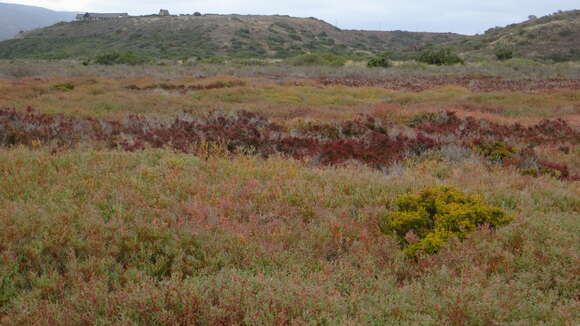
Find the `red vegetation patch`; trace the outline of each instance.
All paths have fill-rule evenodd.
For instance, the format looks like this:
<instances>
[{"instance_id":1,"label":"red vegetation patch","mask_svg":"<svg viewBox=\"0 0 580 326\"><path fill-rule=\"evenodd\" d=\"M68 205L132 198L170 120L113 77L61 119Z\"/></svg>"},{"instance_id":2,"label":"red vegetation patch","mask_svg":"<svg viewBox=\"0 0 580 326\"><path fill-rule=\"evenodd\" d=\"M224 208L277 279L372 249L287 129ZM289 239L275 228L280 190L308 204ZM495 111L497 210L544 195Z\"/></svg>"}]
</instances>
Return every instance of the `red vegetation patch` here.
<instances>
[{"instance_id":1,"label":"red vegetation patch","mask_svg":"<svg viewBox=\"0 0 580 326\"><path fill-rule=\"evenodd\" d=\"M461 119L452 112L444 112L424 114L412 119L409 124L411 128L396 125L391 122L383 123L370 116L361 115L352 120L336 124L307 123L296 130L288 130L258 114L245 111L230 115L213 113L202 119L177 118L173 121L163 121L134 115L120 121L114 121L36 113L30 109L25 112L5 109L0 111L0 145L9 146L19 144L31 145L37 142L53 145L57 147L68 147L81 142L95 142L110 148L118 148L129 151L135 151L147 148L170 148L187 153L198 153L200 145L208 143L220 144L230 153L247 152L267 157L277 153L297 159L313 158L312 164L335 165L351 160L359 161L373 167L382 168L411 156L416 156L433 149L452 144L472 149L498 164L514 166L531 175L548 174L562 179L573 180L579 179L564 165L538 159L535 155L533 148L540 145L551 145L567 148L580 144L580 133L571 127L563 120L545 120L528 128L518 124L500 125L486 120L469 117ZM387 132L396 128L408 128L408 135ZM518 152L513 144L526 144Z\"/></svg>"}]
</instances>

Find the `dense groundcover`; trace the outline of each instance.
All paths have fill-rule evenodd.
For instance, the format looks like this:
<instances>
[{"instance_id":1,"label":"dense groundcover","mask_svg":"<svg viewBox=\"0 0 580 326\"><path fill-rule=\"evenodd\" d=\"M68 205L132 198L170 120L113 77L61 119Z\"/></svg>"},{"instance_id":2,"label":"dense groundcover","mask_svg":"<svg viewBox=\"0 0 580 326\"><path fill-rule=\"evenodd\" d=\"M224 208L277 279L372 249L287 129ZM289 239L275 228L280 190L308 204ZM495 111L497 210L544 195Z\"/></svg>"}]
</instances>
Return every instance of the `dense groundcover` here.
<instances>
[{"instance_id":1,"label":"dense groundcover","mask_svg":"<svg viewBox=\"0 0 580 326\"><path fill-rule=\"evenodd\" d=\"M53 144L56 149L69 147L82 142L98 143L107 147L133 151L148 148L172 148L185 153L196 153L205 145L212 144L220 146L223 150L234 153L245 152L267 157L277 153L296 159L309 159L313 164L334 165L353 159L377 168L385 168L408 157L417 156L428 151L451 145L462 147L479 153L494 163L518 167L525 174L535 175L548 174L562 179L577 180L578 176L570 174L567 165L537 159L534 153L534 147L544 145L558 146L565 153L580 142L580 133L562 120L544 120L533 126L511 125L501 125L484 120L472 118L459 119L453 112L423 113L414 116L404 126L378 120L368 115L361 115L353 120L339 123L304 123L291 130L271 122L259 114L243 111L228 115L213 113L202 119L179 117L169 122L138 116L131 116L121 121L111 121L59 115L55 116L37 113L30 109L26 112L11 110L0 110L0 140L4 145L31 144L35 142Z\"/></svg>"},{"instance_id":2,"label":"dense groundcover","mask_svg":"<svg viewBox=\"0 0 580 326\"><path fill-rule=\"evenodd\" d=\"M93 80L15 80L1 84L4 105L38 105L40 109L1 109L0 119L0 325L574 325L580 317L578 272L580 195L577 158L580 136L574 115L577 83L565 80L508 82L485 78L457 78L455 83L487 94L447 88L423 92L397 93L367 85L421 91L449 81L429 78L411 83L339 79L315 81L328 86L300 86L313 81L291 81L299 86L279 86L263 80L195 80L190 82ZM389 101L395 98L403 103L393 109L368 109L373 100ZM521 90L529 93L497 93L495 88ZM227 108L217 111L199 109L205 105ZM181 107L197 108L198 112L179 112ZM255 111L232 110L236 104Z\"/></svg>"},{"instance_id":3,"label":"dense groundcover","mask_svg":"<svg viewBox=\"0 0 580 326\"><path fill-rule=\"evenodd\" d=\"M0 150L0 260L0 319L3 325L447 325L491 325L500 323L512 325L573 325L578 318L578 281L575 276L578 264L578 189L573 182L563 182L548 176L536 178L502 170L492 170L476 161L452 162L433 160L419 161L391 176L370 167L334 167L314 168L277 156L265 159L250 155L223 156L219 153L203 158L161 149L136 152L82 149L53 152L45 148L31 149L20 146ZM451 184L468 193L481 194L489 202L518 217L512 224L497 230L482 228L461 242L452 241L437 254L412 259L403 254L395 238L381 233L378 225L400 195L443 183Z\"/></svg>"}]
</instances>

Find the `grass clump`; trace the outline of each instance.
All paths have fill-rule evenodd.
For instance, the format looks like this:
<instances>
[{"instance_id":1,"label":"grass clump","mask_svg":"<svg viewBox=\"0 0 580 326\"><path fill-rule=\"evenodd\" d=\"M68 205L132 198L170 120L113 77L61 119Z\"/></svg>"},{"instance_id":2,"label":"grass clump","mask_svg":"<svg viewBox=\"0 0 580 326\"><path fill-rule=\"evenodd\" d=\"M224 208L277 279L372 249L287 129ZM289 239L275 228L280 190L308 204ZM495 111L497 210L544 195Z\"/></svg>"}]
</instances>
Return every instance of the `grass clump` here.
<instances>
[{"instance_id":1,"label":"grass clump","mask_svg":"<svg viewBox=\"0 0 580 326\"><path fill-rule=\"evenodd\" d=\"M462 239L479 228L486 225L493 227L505 225L512 221L513 217L496 207L486 205L480 197L466 194L452 187L445 186L436 188L428 188L417 194L409 194L399 197L396 201L397 211L391 212L387 215L382 226L383 233L396 235L403 246L404 253L411 257L415 257L421 253L434 254L451 238L455 237Z\"/></svg>"}]
</instances>

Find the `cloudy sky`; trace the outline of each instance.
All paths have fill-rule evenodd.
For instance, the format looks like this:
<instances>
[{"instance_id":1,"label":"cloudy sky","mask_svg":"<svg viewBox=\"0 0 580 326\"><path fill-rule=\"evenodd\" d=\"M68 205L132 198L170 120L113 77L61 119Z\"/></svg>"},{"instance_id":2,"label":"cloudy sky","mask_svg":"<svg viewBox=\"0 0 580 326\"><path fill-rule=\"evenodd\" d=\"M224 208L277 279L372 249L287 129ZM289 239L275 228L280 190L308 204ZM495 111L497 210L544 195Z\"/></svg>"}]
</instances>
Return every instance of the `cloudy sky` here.
<instances>
[{"instance_id":1,"label":"cloudy sky","mask_svg":"<svg viewBox=\"0 0 580 326\"><path fill-rule=\"evenodd\" d=\"M231 13L246 14L284 14L301 17L317 17L344 29L397 30L444 32L453 32L467 34L483 33L488 28L523 21L530 15L542 16L559 10L580 9L579 0L480 0L476 1L458 0L289 0L201 0L197 1L177 0L125 0L0 0L0 2L8 2L40 6L56 10L110 12L127 12L134 15L157 13L160 8L169 9L172 14L200 12L227 14Z\"/></svg>"}]
</instances>

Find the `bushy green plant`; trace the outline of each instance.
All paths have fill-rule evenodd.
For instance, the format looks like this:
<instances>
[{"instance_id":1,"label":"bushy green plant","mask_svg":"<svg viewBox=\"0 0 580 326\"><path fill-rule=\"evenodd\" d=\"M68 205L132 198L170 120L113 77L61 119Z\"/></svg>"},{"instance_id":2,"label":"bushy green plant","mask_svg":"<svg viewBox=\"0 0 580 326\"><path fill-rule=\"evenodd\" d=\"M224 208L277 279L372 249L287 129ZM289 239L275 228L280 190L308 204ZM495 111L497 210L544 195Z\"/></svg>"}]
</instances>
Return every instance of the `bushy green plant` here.
<instances>
[{"instance_id":1,"label":"bushy green plant","mask_svg":"<svg viewBox=\"0 0 580 326\"><path fill-rule=\"evenodd\" d=\"M508 224L514 218L498 208L486 205L480 197L465 194L452 187L446 186L443 187L425 189L418 194L409 194L399 197L396 202L397 210L387 214L381 226L384 233L395 235L404 247L403 251L410 257L415 257L421 253L435 254L450 238L455 237L462 239L482 226L496 227Z\"/></svg>"},{"instance_id":2,"label":"bushy green plant","mask_svg":"<svg viewBox=\"0 0 580 326\"><path fill-rule=\"evenodd\" d=\"M226 57L212 56L211 57L203 58L199 60L200 63L209 64L225 64L227 61Z\"/></svg>"},{"instance_id":3,"label":"bushy green plant","mask_svg":"<svg viewBox=\"0 0 580 326\"><path fill-rule=\"evenodd\" d=\"M473 149L491 160L496 162L500 162L504 159L513 156L516 152L514 148L501 141L491 141L483 139L479 139L474 141L473 145Z\"/></svg>"},{"instance_id":4,"label":"bushy green plant","mask_svg":"<svg viewBox=\"0 0 580 326\"><path fill-rule=\"evenodd\" d=\"M308 53L306 54L302 54L289 59L288 60L289 63L295 66L342 66L347 62L346 58L327 53L325 54Z\"/></svg>"},{"instance_id":5,"label":"bushy green plant","mask_svg":"<svg viewBox=\"0 0 580 326\"><path fill-rule=\"evenodd\" d=\"M367 64L368 67L377 67L388 68L392 66L389 55L385 54L376 57L369 60Z\"/></svg>"},{"instance_id":6,"label":"bushy green plant","mask_svg":"<svg viewBox=\"0 0 580 326\"><path fill-rule=\"evenodd\" d=\"M495 55L498 60L503 61L507 60L512 59L514 55L513 50L512 48L506 47L500 47L495 50Z\"/></svg>"},{"instance_id":7,"label":"bushy green plant","mask_svg":"<svg viewBox=\"0 0 580 326\"><path fill-rule=\"evenodd\" d=\"M147 63L152 61L151 59L146 57L129 52L125 53L115 52L104 54L96 57L94 61L95 64L108 65L124 64L129 65L138 65Z\"/></svg>"},{"instance_id":8,"label":"bushy green plant","mask_svg":"<svg viewBox=\"0 0 580 326\"><path fill-rule=\"evenodd\" d=\"M462 64L464 63L463 59L458 56L452 49L440 47L441 48L432 47L424 50L419 54L418 61L434 65L452 65L460 63Z\"/></svg>"}]
</instances>

